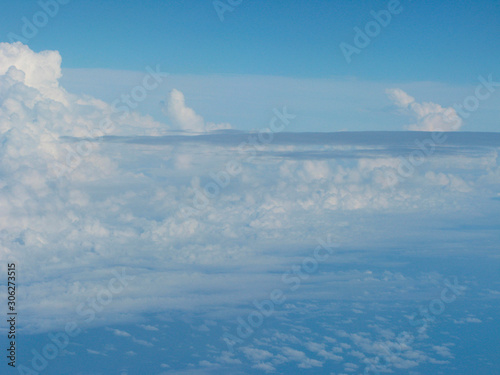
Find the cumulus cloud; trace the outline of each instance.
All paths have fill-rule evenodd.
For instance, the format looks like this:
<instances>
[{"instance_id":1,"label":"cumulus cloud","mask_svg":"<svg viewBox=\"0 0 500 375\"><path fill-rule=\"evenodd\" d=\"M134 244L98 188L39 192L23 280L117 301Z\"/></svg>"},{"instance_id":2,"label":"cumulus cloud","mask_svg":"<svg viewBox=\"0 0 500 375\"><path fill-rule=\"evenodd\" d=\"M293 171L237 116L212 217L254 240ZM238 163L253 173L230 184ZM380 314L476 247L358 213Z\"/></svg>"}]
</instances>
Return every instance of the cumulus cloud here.
<instances>
[{"instance_id":1,"label":"cumulus cloud","mask_svg":"<svg viewBox=\"0 0 500 375\"><path fill-rule=\"evenodd\" d=\"M67 95L59 86L58 80L62 77L61 70L61 57L58 51L43 51L39 53L35 53L27 46L20 43L8 44L10 43L0 43L0 75L8 74L14 81L21 82L27 86L36 89L45 97L67 103L65 96Z\"/></svg>"},{"instance_id":2,"label":"cumulus cloud","mask_svg":"<svg viewBox=\"0 0 500 375\"><path fill-rule=\"evenodd\" d=\"M251 360L256 361L260 361L268 359L273 357L273 354L268 351L255 348L245 347L242 350L246 357Z\"/></svg>"},{"instance_id":3,"label":"cumulus cloud","mask_svg":"<svg viewBox=\"0 0 500 375\"><path fill-rule=\"evenodd\" d=\"M281 349L283 354L287 359L289 361L294 361L299 362L298 367L301 368L308 369L314 367L322 367L324 363L315 359L308 358L304 352L289 347L285 347Z\"/></svg>"},{"instance_id":4,"label":"cumulus cloud","mask_svg":"<svg viewBox=\"0 0 500 375\"><path fill-rule=\"evenodd\" d=\"M130 337L131 335L127 332L116 329L110 329L108 328L106 329L112 331L114 335L124 337Z\"/></svg>"},{"instance_id":5,"label":"cumulus cloud","mask_svg":"<svg viewBox=\"0 0 500 375\"><path fill-rule=\"evenodd\" d=\"M443 345L434 345L433 348L437 354L438 354L443 357L450 358L454 358L454 357L450 350L447 346Z\"/></svg>"},{"instance_id":6,"label":"cumulus cloud","mask_svg":"<svg viewBox=\"0 0 500 375\"><path fill-rule=\"evenodd\" d=\"M184 131L191 132L202 132L226 129L230 129L231 125L226 123L216 124L210 122L206 123L202 116L198 115L193 109L186 106L184 94L177 89L173 89L170 93L166 105L163 109L163 111L178 128Z\"/></svg>"},{"instance_id":7,"label":"cumulus cloud","mask_svg":"<svg viewBox=\"0 0 500 375\"><path fill-rule=\"evenodd\" d=\"M233 140L209 144L202 140L178 141L161 144L159 137L131 137L162 134L166 126L133 112L125 117L115 113L111 105L91 97L71 94L59 86L60 57L57 52L37 54L21 44L0 44L0 175L0 259L4 264L15 255L22 262L23 272L29 279L24 287L24 318L29 331L42 331L62 325L78 316L74 306L95 298L105 291L119 264L137 278L119 294L113 294L112 303L96 314L95 325L129 321L144 313L163 312L167 309L186 311L214 307L240 305L260 296L275 280L275 275L327 234L336 233L341 241L358 247L406 235L413 226L397 227L399 216L409 212L416 216L428 208L457 212L461 203L472 214L477 207L471 203L477 194L476 180L481 173L485 179L480 192L498 191L498 157L477 153L454 166L455 155L429 156L433 174L427 165L392 192L380 176L385 170L397 170L397 161L384 144L376 144L366 135L359 144L336 145L321 134L317 143L311 143L301 134L275 140L269 144L237 149L241 142L255 140L254 135L240 134ZM317 298L331 298L332 290L341 291L347 285L345 298L366 290L377 299L377 287L386 282L405 283L398 278L389 281L356 271L343 274L319 274L325 289ZM170 107L184 130L205 131L210 127L193 111L187 111L182 93L176 92ZM319 359L309 360L305 353L289 350L281 354L303 366L318 366L324 360L340 360L329 345L310 345ZM396 220L370 230L368 213L391 211ZM268 363L273 359L265 352L253 350L243 354ZM227 162L242 159L240 174L228 175ZM89 143L80 139L102 135L128 136ZM132 343L149 347L154 344L119 332ZM183 214L183 207L190 207L192 214L187 219ZM209 203L200 209L194 206L204 199ZM109 122L114 126L101 130L98 125ZM153 332L155 325L143 325L143 329ZM218 194L214 194L214 181L219 181ZM275 250L272 263L268 258L271 248ZM352 255L338 255L340 263ZM67 172L56 174L58 164ZM398 137L392 146L401 144Z\"/></svg>"},{"instance_id":8,"label":"cumulus cloud","mask_svg":"<svg viewBox=\"0 0 500 375\"><path fill-rule=\"evenodd\" d=\"M437 103L427 102L420 103L416 102L414 98L403 91L403 90L395 88L396 89L387 89L386 93L396 106L400 107L404 112L415 118L417 122L408 126L408 130L419 131L455 131L460 129L463 124L463 120L456 112L454 108L450 107L443 107Z\"/></svg>"}]
</instances>

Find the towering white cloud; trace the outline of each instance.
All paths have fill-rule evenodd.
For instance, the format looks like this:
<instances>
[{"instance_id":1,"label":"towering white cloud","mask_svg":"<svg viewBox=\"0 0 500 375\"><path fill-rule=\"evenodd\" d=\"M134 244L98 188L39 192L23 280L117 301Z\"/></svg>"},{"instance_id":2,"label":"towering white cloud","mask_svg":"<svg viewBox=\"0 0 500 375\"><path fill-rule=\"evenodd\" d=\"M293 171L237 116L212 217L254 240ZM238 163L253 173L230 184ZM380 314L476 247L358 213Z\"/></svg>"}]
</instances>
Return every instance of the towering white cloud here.
<instances>
[{"instance_id":1,"label":"towering white cloud","mask_svg":"<svg viewBox=\"0 0 500 375\"><path fill-rule=\"evenodd\" d=\"M408 126L408 130L421 131L454 131L458 130L462 127L463 123L461 118L452 107L445 108L438 104L429 102L417 103L414 98L406 93L402 89L387 89L386 92L388 96L394 103L396 105L401 108L407 113L415 117L417 122Z\"/></svg>"},{"instance_id":2,"label":"towering white cloud","mask_svg":"<svg viewBox=\"0 0 500 375\"><path fill-rule=\"evenodd\" d=\"M230 124L224 123L219 124L211 123L206 123L202 116L198 115L193 109L186 106L184 94L178 90L174 89L170 93L166 105L163 110L164 112L179 129L190 132L202 132L223 129L229 129L231 128Z\"/></svg>"},{"instance_id":3,"label":"towering white cloud","mask_svg":"<svg viewBox=\"0 0 500 375\"><path fill-rule=\"evenodd\" d=\"M132 114L126 117L118 115L112 106L89 96L79 96L68 93L58 85L61 74L61 57L57 51L46 51L35 53L20 42L11 44L0 42L0 173L2 177L0 185L0 227L4 231L8 244L11 240L25 246L17 255L21 256L24 250L36 248L57 240L66 230L100 231L98 220L80 227L84 213L79 214L71 211L70 207L85 207L88 203L88 196L74 185L85 181L89 182L113 176L118 170L116 162L99 151L100 144L86 141L73 143L61 141L60 136L95 137L112 134L154 134L155 130L163 126L147 117ZM12 254L12 246L1 247L0 255Z\"/></svg>"},{"instance_id":4,"label":"towering white cloud","mask_svg":"<svg viewBox=\"0 0 500 375\"><path fill-rule=\"evenodd\" d=\"M11 72L10 75L13 79L39 91L44 97L66 103L65 97L65 93L59 86L58 80L61 76L61 57L58 51L45 51L38 53L33 52L29 47L18 42L13 44L5 43L0 43L0 75L3 75L14 68L21 73L15 74Z\"/></svg>"}]
</instances>

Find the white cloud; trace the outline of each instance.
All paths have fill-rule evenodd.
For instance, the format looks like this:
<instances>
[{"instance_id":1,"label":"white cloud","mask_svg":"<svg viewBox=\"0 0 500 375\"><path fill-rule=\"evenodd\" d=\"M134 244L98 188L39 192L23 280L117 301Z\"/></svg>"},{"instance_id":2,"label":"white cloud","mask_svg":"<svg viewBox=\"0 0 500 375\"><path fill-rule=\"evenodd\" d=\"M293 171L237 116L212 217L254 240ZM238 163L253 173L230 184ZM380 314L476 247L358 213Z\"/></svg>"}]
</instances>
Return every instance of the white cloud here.
<instances>
[{"instance_id":1,"label":"white cloud","mask_svg":"<svg viewBox=\"0 0 500 375\"><path fill-rule=\"evenodd\" d=\"M241 364L242 362L238 359L234 358L234 353L223 351L220 357L216 358L217 362L225 364Z\"/></svg>"},{"instance_id":2,"label":"white cloud","mask_svg":"<svg viewBox=\"0 0 500 375\"><path fill-rule=\"evenodd\" d=\"M98 355L107 356L107 354L97 351L90 349L86 349L89 354Z\"/></svg>"},{"instance_id":3,"label":"white cloud","mask_svg":"<svg viewBox=\"0 0 500 375\"><path fill-rule=\"evenodd\" d=\"M135 343L148 347L150 347L154 346L153 344L145 340L139 339L134 338L136 337L132 337L132 341Z\"/></svg>"},{"instance_id":4,"label":"white cloud","mask_svg":"<svg viewBox=\"0 0 500 375\"><path fill-rule=\"evenodd\" d=\"M67 104L66 93L59 86L58 81L61 76L61 57L58 51L43 51L39 53L35 53L27 46L18 42L13 44L5 43L0 43L0 75L6 75L15 81L24 83L28 87L36 89L43 95L48 98L62 102Z\"/></svg>"},{"instance_id":5,"label":"white cloud","mask_svg":"<svg viewBox=\"0 0 500 375\"><path fill-rule=\"evenodd\" d=\"M415 99L400 89L387 89L386 92L390 99L398 106L402 108L406 108L411 104L415 102Z\"/></svg>"},{"instance_id":6,"label":"white cloud","mask_svg":"<svg viewBox=\"0 0 500 375\"><path fill-rule=\"evenodd\" d=\"M157 331L160 330L156 327L151 325L140 325L140 327L146 330L151 331Z\"/></svg>"},{"instance_id":7,"label":"white cloud","mask_svg":"<svg viewBox=\"0 0 500 375\"><path fill-rule=\"evenodd\" d=\"M321 344L313 342L307 342L306 345L307 349L318 354L326 359L328 359L336 361L342 361L343 359L342 357L337 355L327 350L326 351L325 344Z\"/></svg>"},{"instance_id":8,"label":"white cloud","mask_svg":"<svg viewBox=\"0 0 500 375\"><path fill-rule=\"evenodd\" d=\"M112 331L114 335L124 337L131 337L131 335L127 332L116 329L106 329Z\"/></svg>"},{"instance_id":9,"label":"white cloud","mask_svg":"<svg viewBox=\"0 0 500 375\"><path fill-rule=\"evenodd\" d=\"M275 275L327 234L336 234L342 242L354 247L369 244L383 244L414 233L414 226L397 226L408 213L424 221L422 212L430 207L444 214L462 209L474 213L479 184L481 194L496 193L499 178L498 157L466 156L457 163L455 154L429 158L433 174L428 174L428 165L391 191L381 176L387 170L396 170L398 160L383 146L346 145L341 147L326 143L311 144L302 134L241 154L236 147L250 135L238 135L237 142L160 143L134 143L138 137L83 145L62 140L60 136L87 137L107 118L115 123L112 135L160 135L167 127L135 112L123 118L115 114L111 105L91 97L71 94L58 86L59 59L42 57L23 46L2 44L0 87L0 212L0 261L17 256L29 280L24 288L26 295L24 313L29 331L41 331L60 326L77 316L74 306L96 297L108 284L117 268L116 259L137 280L112 297L112 303L97 313L93 325L127 322L146 312L169 309L213 311L212 307L237 306L259 296L276 280ZM351 273L317 275L330 292L332 283L346 287L346 299L362 290L370 290L374 299L381 285L399 287L407 282L395 277L383 281L381 276ZM182 207L192 207L194 198L218 172L224 172L229 160L241 160L242 172L233 177L203 209L195 210L189 219L182 216ZM61 177L55 173L54 166L78 155L78 162ZM393 220L377 228L378 220L370 221L371 214L391 212ZM48 72L38 81L30 70L34 64L45 64ZM331 354L335 349L326 346L317 353L321 359L339 359ZM317 298L327 298L331 293L318 287ZM92 151L83 156L75 153L80 145ZM336 261L346 262L350 255L336 255ZM222 272L205 271L216 265ZM441 224L438 218L432 218L436 228ZM271 256L266 252L270 247L277 250ZM187 115L197 124L197 114ZM137 344L153 345L134 338ZM485 181L475 185L480 175Z\"/></svg>"},{"instance_id":10,"label":"white cloud","mask_svg":"<svg viewBox=\"0 0 500 375\"><path fill-rule=\"evenodd\" d=\"M414 98L400 89L387 89L386 92L388 96L398 107L402 108L404 112L416 118L416 123L408 126L408 130L419 131L455 131L460 129L463 124L463 120L452 107L445 108L438 104L429 102L417 103Z\"/></svg>"},{"instance_id":11,"label":"white cloud","mask_svg":"<svg viewBox=\"0 0 500 375\"><path fill-rule=\"evenodd\" d=\"M321 367L323 366L323 362L314 359L308 358L304 352L289 347L285 347L281 349L283 354L289 361L294 361L299 362L298 365L299 368L304 368Z\"/></svg>"},{"instance_id":12,"label":"white cloud","mask_svg":"<svg viewBox=\"0 0 500 375\"><path fill-rule=\"evenodd\" d=\"M447 346L441 345L435 345L437 346L433 346L433 348L437 354L438 354L443 357L448 358L454 358L454 357L450 350Z\"/></svg>"},{"instance_id":13,"label":"white cloud","mask_svg":"<svg viewBox=\"0 0 500 375\"><path fill-rule=\"evenodd\" d=\"M246 347L245 347L241 349L247 358L253 361L262 361L273 357L273 354L268 351L254 348Z\"/></svg>"},{"instance_id":14,"label":"white cloud","mask_svg":"<svg viewBox=\"0 0 500 375\"><path fill-rule=\"evenodd\" d=\"M210 123L212 122L206 123L202 116L198 115L194 110L186 106L184 94L177 89L173 89L170 93L165 107L164 108L164 112L179 129L189 132L203 132L224 129L230 129L231 125L224 123L220 124Z\"/></svg>"},{"instance_id":15,"label":"white cloud","mask_svg":"<svg viewBox=\"0 0 500 375\"><path fill-rule=\"evenodd\" d=\"M474 317L467 317L458 320L454 319L454 323L458 324L471 323L482 323L482 320L478 318Z\"/></svg>"},{"instance_id":16,"label":"white cloud","mask_svg":"<svg viewBox=\"0 0 500 375\"><path fill-rule=\"evenodd\" d=\"M267 372L273 372L276 370L274 366L270 363L262 362L264 363L259 363L252 366L252 368L253 368Z\"/></svg>"}]
</instances>

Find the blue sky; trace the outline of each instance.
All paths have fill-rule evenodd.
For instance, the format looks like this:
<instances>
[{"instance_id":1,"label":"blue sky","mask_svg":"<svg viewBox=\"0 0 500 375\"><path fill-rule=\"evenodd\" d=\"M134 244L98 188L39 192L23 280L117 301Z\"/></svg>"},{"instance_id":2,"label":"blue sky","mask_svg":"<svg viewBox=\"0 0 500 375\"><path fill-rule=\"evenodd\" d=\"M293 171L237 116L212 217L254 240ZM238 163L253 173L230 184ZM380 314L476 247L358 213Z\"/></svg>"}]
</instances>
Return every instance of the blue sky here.
<instances>
[{"instance_id":1,"label":"blue sky","mask_svg":"<svg viewBox=\"0 0 500 375\"><path fill-rule=\"evenodd\" d=\"M112 101L114 93L123 91L123 84L135 86L134 72L143 73L146 66L159 66L174 77L152 93L137 109L144 114L152 114L158 121L168 122L159 109L159 105L174 87L184 93L188 104L213 121L228 122L238 129L247 130L260 128L271 107L290 103L300 116L292 131L400 130L411 124L411 118L404 120L396 113L384 91L389 88L401 88L421 102L432 102L447 107L461 102L475 90L479 76L500 78L498 41L500 6L496 1L442 1L438 3L401 1L391 19L359 54L352 55L352 62L348 64L339 46L342 42L354 45L355 26L363 30L373 18L371 12L386 11L390 2L378 1L365 2L305 1L242 2L225 13L222 23L211 1L151 1L146 4L130 1L72 1L59 7L58 13L31 38L26 39L33 50L57 49L62 56L65 88L74 92L86 92L105 101ZM23 16L30 20L41 8L35 1L7 4L5 19L0 26L0 40L7 41L10 32L22 36ZM500 95L496 92L473 113L462 130L473 131L498 131ZM301 88L317 84L323 93L321 99ZM207 87L201 83L210 77L219 77ZM118 83L109 79L118 72L122 72ZM187 75L200 77L194 86ZM272 81L273 76L287 78L285 82ZM97 69L113 70L103 76Z\"/></svg>"},{"instance_id":2,"label":"blue sky","mask_svg":"<svg viewBox=\"0 0 500 375\"><path fill-rule=\"evenodd\" d=\"M346 64L338 47L341 42L352 42L355 26L362 27L371 19L370 11L386 10L388 1L350 2L328 1L244 1L231 12L226 12L224 22L220 22L211 1L149 1L145 3L131 0L119 1L73 1L61 6L60 13L28 44L35 50L58 49L64 57L63 68L103 68L141 71L147 64L157 61L171 74L248 74L316 78L353 76L364 80L429 81L465 84L474 84L479 74L498 73L499 50L496 37L499 31L500 4L495 1L444 1L436 2L400 1L402 12L394 16L391 22L362 54L356 57L351 65ZM6 41L6 33L20 31L23 16L30 18L40 7L34 2L11 2L3 7L5 17L0 28L1 41Z\"/></svg>"},{"instance_id":3,"label":"blue sky","mask_svg":"<svg viewBox=\"0 0 500 375\"><path fill-rule=\"evenodd\" d=\"M55 0L8 2L2 6L0 29L0 276L0 290L6 291L6 264L16 263L18 324L16 340L17 368L9 368L4 357L0 362L1 374L35 375L330 374L492 374L500 367L498 334L500 297L499 258L500 150L500 83L498 37L499 2L438 2L253 1L223 0L217 5L233 7L220 18L212 1L69 1L54 8ZM9 327L5 318L0 319L0 345L5 354ZM1 292L0 313L6 313L7 295ZM340 47L358 49L346 59ZM25 42L8 43L16 32Z\"/></svg>"}]
</instances>

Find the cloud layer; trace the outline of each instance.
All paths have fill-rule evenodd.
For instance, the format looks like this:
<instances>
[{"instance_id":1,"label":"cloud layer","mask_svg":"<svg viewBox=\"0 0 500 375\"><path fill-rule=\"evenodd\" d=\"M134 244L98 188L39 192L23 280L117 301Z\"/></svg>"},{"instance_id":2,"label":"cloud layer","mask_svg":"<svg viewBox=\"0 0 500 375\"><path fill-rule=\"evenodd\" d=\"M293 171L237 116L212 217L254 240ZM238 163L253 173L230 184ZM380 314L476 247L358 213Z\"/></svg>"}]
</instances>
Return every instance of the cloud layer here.
<instances>
[{"instance_id":1,"label":"cloud layer","mask_svg":"<svg viewBox=\"0 0 500 375\"><path fill-rule=\"evenodd\" d=\"M437 140L429 133L299 134L282 133L270 134L247 133L191 134L225 128L229 125L212 125L187 106L181 91L171 91L165 111L177 129L192 133L187 136L169 133L167 126L132 111L126 115L117 112L113 106L95 98L71 94L59 85L61 59L57 51L34 53L21 44L0 44L0 235L0 262L15 259L23 271L23 312L26 332L41 332L62 327L71 319L97 326L131 322L152 314L165 319L172 311L184 316L202 314L197 333L212 331L211 319L233 319L273 287L285 288L281 275L311 254L319 239L330 235L341 245L338 252L291 296L282 323L302 312L317 311L324 325L342 315L332 301L356 302L345 321L385 301L428 298L430 285L444 276L424 269L416 272L399 260L402 253L429 257L487 252L498 244L493 231L466 231L470 216L484 219L484 226L496 222L500 174L497 138L483 134L463 135ZM307 328L298 325L286 335L273 331L266 341L250 341L241 347L239 358L221 353L208 356L199 367L248 361L255 370L272 371L282 365L300 369L321 369L327 363L348 359L341 371L358 371L355 357L362 361L381 352L379 335L346 333L331 326L329 332L343 338L342 342L308 333ZM452 110L432 103L419 103L401 90L390 90L389 95L400 108L416 118L415 130L453 130L461 123ZM414 347L406 348L398 366L405 369L451 355L446 346L434 346L432 355ZM92 303L117 286L110 282L122 271L136 279L114 294L105 309L87 313ZM108 334L149 349L154 345L135 332L114 328ZM457 322L480 324L475 316L457 318ZM155 322L141 327L151 333L159 330ZM99 348L89 348L89 354L109 353Z\"/></svg>"}]
</instances>

